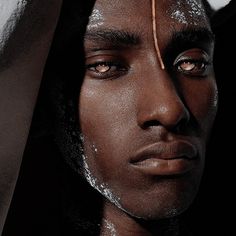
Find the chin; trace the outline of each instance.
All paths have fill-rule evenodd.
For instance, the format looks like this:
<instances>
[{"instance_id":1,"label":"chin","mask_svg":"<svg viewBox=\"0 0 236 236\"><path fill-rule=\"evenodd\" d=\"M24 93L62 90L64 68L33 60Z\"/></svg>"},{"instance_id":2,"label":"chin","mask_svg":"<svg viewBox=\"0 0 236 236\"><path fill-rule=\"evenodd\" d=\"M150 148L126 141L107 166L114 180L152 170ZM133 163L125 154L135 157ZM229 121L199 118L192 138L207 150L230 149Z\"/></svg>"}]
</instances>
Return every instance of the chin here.
<instances>
[{"instance_id":1,"label":"chin","mask_svg":"<svg viewBox=\"0 0 236 236\"><path fill-rule=\"evenodd\" d=\"M148 207L146 209L144 205L141 209L136 210L130 209L121 209L123 210L132 217L148 221L153 221L171 218L181 215L182 213L188 209L192 202L193 201L186 203L187 202L177 204L169 205L164 204L164 206L159 206L159 205L156 207L152 206L152 208Z\"/></svg>"},{"instance_id":2,"label":"chin","mask_svg":"<svg viewBox=\"0 0 236 236\"><path fill-rule=\"evenodd\" d=\"M141 196L136 195L136 199L133 195L132 201L124 201L122 205L123 206L123 210L131 216L140 219L147 220L151 221L156 220L166 219L178 216L190 207L193 202L198 191L199 185L185 186L185 190L177 184L171 183L171 184L160 186L154 191L144 194Z\"/></svg>"}]
</instances>

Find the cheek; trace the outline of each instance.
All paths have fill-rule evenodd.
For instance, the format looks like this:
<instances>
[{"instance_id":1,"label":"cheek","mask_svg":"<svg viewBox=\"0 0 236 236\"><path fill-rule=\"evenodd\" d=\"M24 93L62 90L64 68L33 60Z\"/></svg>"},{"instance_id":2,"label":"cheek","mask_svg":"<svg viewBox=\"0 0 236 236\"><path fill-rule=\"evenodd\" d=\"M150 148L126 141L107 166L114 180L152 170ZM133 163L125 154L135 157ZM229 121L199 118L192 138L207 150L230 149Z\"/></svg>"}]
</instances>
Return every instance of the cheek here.
<instances>
[{"instance_id":1,"label":"cheek","mask_svg":"<svg viewBox=\"0 0 236 236\"><path fill-rule=\"evenodd\" d=\"M104 81L106 84L97 81L85 80L85 81L82 87L79 105L80 124L82 133L85 138L85 145L92 155L94 155L94 150L96 151L96 155L103 157L113 154L116 156L125 152L126 144L130 142L128 133L133 129L135 122L135 105L134 90L127 86L122 86L122 80L117 86L110 87L110 83L114 82ZM123 89L118 89L121 85Z\"/></svg>"},{"instance_id":2,"label":"cheek","mask_svg":"<svg viewBox=\"0 0 236 236\"><path fill-rule=\"evenodd\" d=\"M205 131L207 136L213 124L217 110L218 98L218 92L216 83L214 77L210 78L208 78L201 80L188 81L183 85L184 89L181 91L185 91L184 95L185 101L191 113L198 123L203 131Z\"/></svg>"},{"instance_id":3,"label":"cheek","mask_svg":"<svg viewBox=\"0 0 236 236\"><path fill-rule=\"evenodd\" d=\"M105 85L100 86L100 82L88 80L85 80L81 92L79 105L80 125L82 134L84 138L84 158L85 176L90 184L112 202L119 207L119 198L117 194L113 194L114 186L120 185L116 181L119 181L121 174L118 170L124 170L127 163L127 157L130 148L128 144L132 143L130 134L134 126L135 108L133 101L134 101L134 94L132 89L128 89L129 86L122 86L121 90L119 85L112 89L107 81ZM116 190L115 193L120 192Z\"/></svg>"}]
</instances>

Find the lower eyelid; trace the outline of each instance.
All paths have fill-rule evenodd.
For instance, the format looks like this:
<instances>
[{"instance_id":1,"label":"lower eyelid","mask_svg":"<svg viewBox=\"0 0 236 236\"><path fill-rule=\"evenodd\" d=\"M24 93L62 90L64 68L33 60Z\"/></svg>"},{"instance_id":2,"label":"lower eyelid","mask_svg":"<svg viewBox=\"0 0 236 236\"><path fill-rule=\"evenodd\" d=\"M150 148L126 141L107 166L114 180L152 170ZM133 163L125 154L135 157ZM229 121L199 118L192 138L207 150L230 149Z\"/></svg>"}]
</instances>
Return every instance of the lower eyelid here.
<instances>
[{"instance_id":1,"label":"lower eyelid","mask_svg":"<svg viewBox=\"0 0 236 236\"><path fill-rule=\"evenodd\" d=\"M180 67L180 63L179 65L175 65L175 67L174 67L176 72L187 76L195 76L199 77L197 76L203 77L201 76L205 77L208 73L210 68L211 68L212 64L211 62L194 62L197 63L204 63L204 65L200 68L199 69L199 65L196 64L194 68L191 70L185 70L181 68Z\"/></svg>"},{"instance_id":2,"label":"lower eyelid","mask_svg":"<svg viewBox=\"0 0 236 236\"><path fill-rule=\"evenodd\" d=\"M182 60L184 61L179 61L173 65L175 66L173 67L177 67L177 68L181 66L181 65L185 63L187 64L187 63L191 64L195 64L195 66L202 64L204 64L206 66L210 65L211 63L210 61L202 60Z\"/></svg>"},{"instance_id":3,"label":"lower eyelid","mask_svg":"<svg viewBox=\"0 0 236 236\"><path fill-rule=\"evenodd\" d=\"M119 78L126 74L128 70L127 66L121 65L110 65L110 69L109 70L104 72L100 72L96 70L96 66L103 63L97 63L95 64L91 64L86 66L87 73L88 73L87 75L92 78L96 79L107 80L105 79L110 80ZM116 68L111 68L113 67L118 67ZM115 64L117 64L116 62Z\"/></svg>"}]
</instances>

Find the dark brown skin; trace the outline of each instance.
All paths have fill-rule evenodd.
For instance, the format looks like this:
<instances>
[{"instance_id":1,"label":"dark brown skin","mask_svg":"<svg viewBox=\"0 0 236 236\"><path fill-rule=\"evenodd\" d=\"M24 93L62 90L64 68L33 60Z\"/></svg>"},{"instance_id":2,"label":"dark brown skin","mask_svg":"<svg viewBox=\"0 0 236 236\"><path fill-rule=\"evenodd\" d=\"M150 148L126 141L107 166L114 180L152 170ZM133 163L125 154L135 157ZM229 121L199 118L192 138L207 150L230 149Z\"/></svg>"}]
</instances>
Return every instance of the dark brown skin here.
<instances>
[{"instance_id":1,"label":"dark brown skin","mask_svg":"<svg viewBox=\"0 0 236 236\"><path fill-rule=\"evenodd\" d=\"M214 43L210 33L210 26L205 15L192 16L187 13L188 8L184 9L188 23L184 23L172 18L168 11L173 8L174 0L157 0L157 15L158 37L160 49L166 68L162 70L155 51L152 33L151 2L144 0L137 1L133 0L97 0L93 9L99 10L88 26L85 39L85 49L87 70L82 87L79 102L80 125L84 140L85 168L85 175L90 183L105 195L103 216L104 220L101 235L153 235L148 229L141 226L135 219L150 221L168 218L181 214L192 202L198 190L204 166L206 144L215 116L217 108L217 90L212 62ZM200 36L193 39L193 35ZM176 34L182 37L174 37Z\"/></svg>"}]
</instances>

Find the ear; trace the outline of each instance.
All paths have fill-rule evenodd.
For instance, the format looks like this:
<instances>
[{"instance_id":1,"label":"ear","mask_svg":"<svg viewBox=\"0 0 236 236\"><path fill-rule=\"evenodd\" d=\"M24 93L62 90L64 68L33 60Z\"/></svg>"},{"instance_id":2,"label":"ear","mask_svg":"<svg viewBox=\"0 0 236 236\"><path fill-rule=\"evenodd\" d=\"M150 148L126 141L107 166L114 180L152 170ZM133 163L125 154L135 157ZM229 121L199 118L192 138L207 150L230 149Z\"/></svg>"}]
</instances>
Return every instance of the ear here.
<instances>
[{"instance_id":1,"label":"ear","mask_svg":"<svg viewBox=\"0 0 236 236\"><path fill-rule=\"evenodd\" d=\"M213 30L217 30L217 28L221 26L234 15L236 15L236 1L234 0L207 0L212 10L213 14L211 14L211 22L212 28Z\"/></svg>"}]
</instances>

